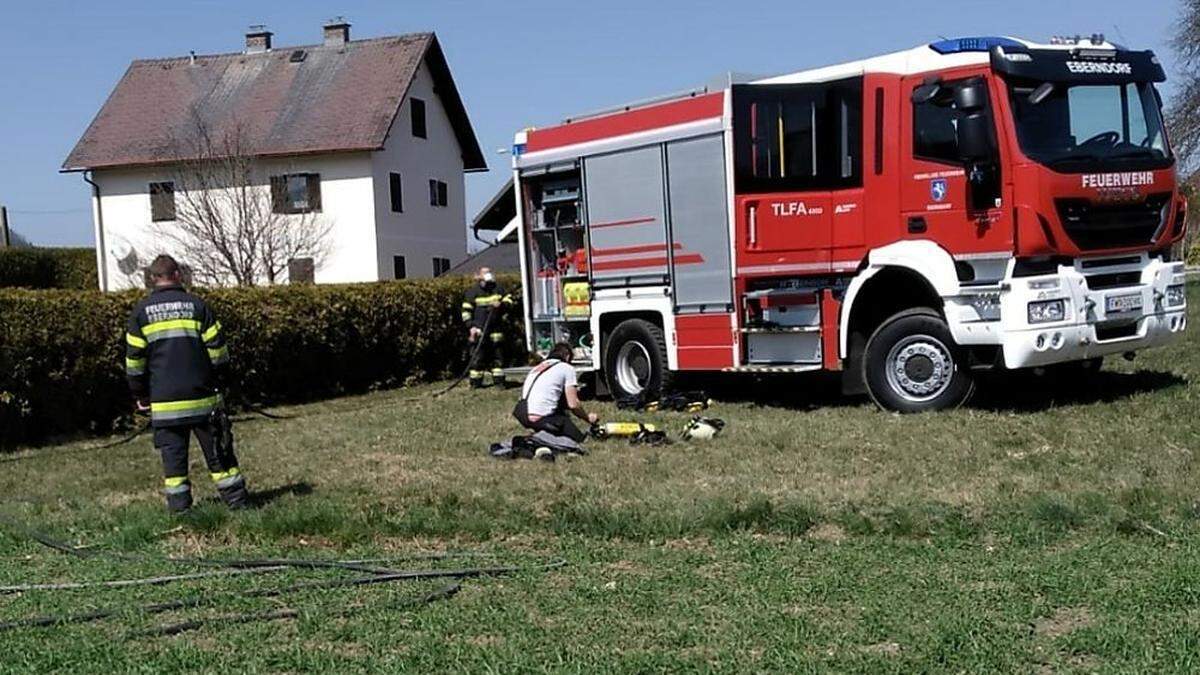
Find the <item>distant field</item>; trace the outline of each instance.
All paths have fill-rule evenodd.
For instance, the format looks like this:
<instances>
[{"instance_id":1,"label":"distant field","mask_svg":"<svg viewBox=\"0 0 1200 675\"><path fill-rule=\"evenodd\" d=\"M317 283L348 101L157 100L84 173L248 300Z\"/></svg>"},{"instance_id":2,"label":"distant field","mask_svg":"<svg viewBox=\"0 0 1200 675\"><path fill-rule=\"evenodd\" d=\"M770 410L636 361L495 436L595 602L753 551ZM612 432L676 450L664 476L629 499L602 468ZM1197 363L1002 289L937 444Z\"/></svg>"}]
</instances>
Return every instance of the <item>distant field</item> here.
<instances>
[{"instance_id":1,"label":"distant field","mask_svg":"<svg viewBox=\"0 0 1200 675\"><path fill-rule=\"evenodd\" d=\"M383 557L454 551L473 557L391 564L406 568L568 560L563 569L465 581L458 597L415 610L397 602L445 584L431 581L294 594L272 599L230 598L203 608L152 616L131 610L98 624L0 632L0 670L161 671L571 671L1028 671L1194 672L1200 668L1200 407L1200 342L1194 326L1184 342L1125 361L1110 359L1101 375L1081 384L1028 375L985 384L969 408L945 414L899 417L839 396L826 378L706 382L728 427L718 441L653 448L591 442L592 455L569 462L499 462L485 457L487 444L517 431L509 416L514 392L457 392L433 402L431 386L284 409L294 420L251 419L237 427L244 467L263 505L236 515L208 502L184 521L162 514L158 463L147 437L111 450L87 451L94 439L0 457L0 513L92 549L142 555ZM121 590L45 591L0 595L0 622L27 616L219 595L336 574L290 572ZM197 570L155 561L80 560L46 549L0 525L0 585L128 578ZM128 638L130 632L192 618L277 609L299 610L299 619L236 625L225 621L169 638ZM196 450L192 477L201 494L212 493ZM677 432L685 414L643 415ZM596 407L607 417L629 417L603 402ZM1200 307L1200 286L1191 285L1192 307Z\"/></svg>"}]
</instances>

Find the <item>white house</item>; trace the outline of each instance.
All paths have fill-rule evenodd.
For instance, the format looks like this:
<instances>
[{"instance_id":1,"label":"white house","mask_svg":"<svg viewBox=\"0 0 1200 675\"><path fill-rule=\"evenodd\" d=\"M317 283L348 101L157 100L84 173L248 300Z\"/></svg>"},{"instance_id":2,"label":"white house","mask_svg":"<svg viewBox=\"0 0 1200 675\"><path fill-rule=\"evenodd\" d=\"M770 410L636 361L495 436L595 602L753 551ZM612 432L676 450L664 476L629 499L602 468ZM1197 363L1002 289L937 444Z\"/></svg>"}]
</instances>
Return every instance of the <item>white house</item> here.
<instances>
[{"instance_id":1,"label":"white house","mask_svg":"<svg viewBox=\"0 0 1200 675\"><path fill-rule=\"evenodd\" d=\"M100 289L115 290L141 283L138 271L158 252L172 252L159 234L176 218L176 177L187 156L175 140L202 116L213 135L236 128L268 177L260 188L272 191L273 208L294 218L320 219L330 229L328 253L313 273L311 261L296 260L291 268L324 284L439 275L467 256L464 172L487 171L484 158L438 41L431 32L351 41L348 24L339 21L325 25L323 44L274 49L271 32L256 29L247 34L244 52L134 61L63 165L63 171L83 173L92 190Z\"/></svg>"}]
</instances>

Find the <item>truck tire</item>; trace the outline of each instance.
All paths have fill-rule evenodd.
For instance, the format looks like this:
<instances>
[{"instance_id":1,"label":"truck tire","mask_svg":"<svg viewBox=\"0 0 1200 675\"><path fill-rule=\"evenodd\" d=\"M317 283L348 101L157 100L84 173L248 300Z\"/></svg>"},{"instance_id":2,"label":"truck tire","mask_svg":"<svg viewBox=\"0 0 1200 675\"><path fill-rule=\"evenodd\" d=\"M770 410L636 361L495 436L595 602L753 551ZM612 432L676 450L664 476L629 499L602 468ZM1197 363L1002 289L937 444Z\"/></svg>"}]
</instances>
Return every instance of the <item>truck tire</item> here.
<instances>
[{"instance_id":1,"label":"truck tire","mask_svg":"<svg viewBox=\"0 0 1200 675\"><path fill-rule=\"evenodd\" d=\"M871 399L882 409L902 413L913 413L956 408L966 402L974 391L975 384L966 367L963 353L954 342L948 327L940 315L931 309L919 308L899 312L883 322L868 340L863 361L864 376Z\"/></svg>"},{"instance_id":2,"label":"truck tire","mask_svg":"<svg viewBox=\"0 0 1200 675\"><path fill-rule=\"evenodd\" d=\"M668 360L664 336L660 327L641 319L629 319L619 324L612 332L608 339L608 345L605 350L604 371L609 390L614 399L643 396L648 399L660 397L670 386L672 374L668 368Z\"/></svg>"}]
</instances>

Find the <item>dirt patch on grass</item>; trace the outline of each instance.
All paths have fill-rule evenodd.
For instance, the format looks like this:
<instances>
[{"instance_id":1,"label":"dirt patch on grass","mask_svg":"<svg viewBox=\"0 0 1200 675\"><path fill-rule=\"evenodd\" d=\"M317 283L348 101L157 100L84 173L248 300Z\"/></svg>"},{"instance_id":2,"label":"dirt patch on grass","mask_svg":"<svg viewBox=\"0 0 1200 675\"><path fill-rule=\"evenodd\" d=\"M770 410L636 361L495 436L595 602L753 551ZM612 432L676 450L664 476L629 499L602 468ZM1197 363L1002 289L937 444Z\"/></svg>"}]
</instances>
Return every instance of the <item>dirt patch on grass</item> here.
<instances>
[{"instance_id":1,"label":"dirt patch on grass","mask_svg":"<svg viewBox=\"0 0 1200 675\"><path fill-rule=\"evenodd\" d=\"M483 648L495 647L505 642L504 636L490 635L478 635L468 637L464 640L470 645Z\"/></svg>"},{"instance_id":2,"label":"dirt patch on grass","mask_svg":"<svg viewBox=\"0 0 1200 675\"><path fill-rule=\"evenodd\" d=\"M136 502L148 500L154 496L154 491L150 490L144 490L140 491L127 491L109 492L102 495L99 500L101 506L111 509L115 509L127 506Z\"/></svg>"},{"instance_id":3,"label":"dirt patch on grass","mask_svg":"<svg viewBox=\"0 0 1200 675\"><path fill-rule=\"evenodd\" d=\"M750 567L745 563L733 561L721 561L702 565L695 570L698 577L708 580L721 581L726 581L734 579Z\"/></svg>"},{"instance_id":4,"label":"dirt patch on grass","mask_svg":"<svg viewBox=\"0 0 1200 675\"><path fill-rule=\"evenodd\" d=\"M677 550L711 552L713 548L711 541L705 537L691 538L669 539L663 541L663 546L668 549Z\"/></svg>"},{"instance_id":5,"label":"dirt patch on grass","mask_svg":"<svg viewBox=\"0 0 1200 675\"><path fill-rule=\"evenodd\" d=\"M1034 634L1041 637L1054 639L1071 633L1077 630L1091 626L1094 622L1091 612L1086 608L1059 608L1053 615L1039 619L1033 623Z\"/></svg>"},{"instance_id":6,"label":"dirt patch on grass","mask_svg":"<svg viewBox=\"0 0 1200 675\"><path fill-rule=\"evenodd\" d=\"M862 651L872 654L878 654L886 656L896 656L900 654L902 650L902 646L896 642L881 642L875 644L862 647Z\"/></svg>"},{"instance_id":7,"label":"dirt patch on grass","mask_svg":"<svg viewBox=\"0 0 1200 675\"><path fill-rule=\"evenodd\" d=\"M807 534L808 538L818 541L833 543L840 543L844 541L848 535L842 527L836 524L830 523L823 523L810 530Z\"/></svg>"}]
</instances>

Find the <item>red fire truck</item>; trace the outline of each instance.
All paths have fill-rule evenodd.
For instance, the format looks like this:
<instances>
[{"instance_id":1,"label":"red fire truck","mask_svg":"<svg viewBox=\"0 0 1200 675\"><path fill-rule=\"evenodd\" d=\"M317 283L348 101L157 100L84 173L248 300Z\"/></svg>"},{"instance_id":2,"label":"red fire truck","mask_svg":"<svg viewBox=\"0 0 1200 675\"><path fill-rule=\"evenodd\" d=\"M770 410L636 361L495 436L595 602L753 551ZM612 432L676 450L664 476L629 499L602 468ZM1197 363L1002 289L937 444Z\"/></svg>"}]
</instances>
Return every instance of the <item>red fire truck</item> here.
<instances>
[{"instance_id":1,"label":"red fire truck","mask_svg":"<svg viewBox=\"0 0 1200 675\"><path fill-rule=\"evenodd\" d=\"M579 365L617 396L659 393L679 370L785 373L841 369L847 391L867 392L884 409L908 412L952 408L971 396L977 369L1054 368L1068 374L1097 368L1104 356L1165 344L1186 328L1184 269L1170 254L1184 234L1185 211L1154 85L1166 77L1152 52L1128 50L1096 36L1037 43L1002 37L955 38L861 61L703 90L608 111L517 134L512 152L529 348L544 353L554 341L574 344Z\"/></svg>"}]
</instances>

